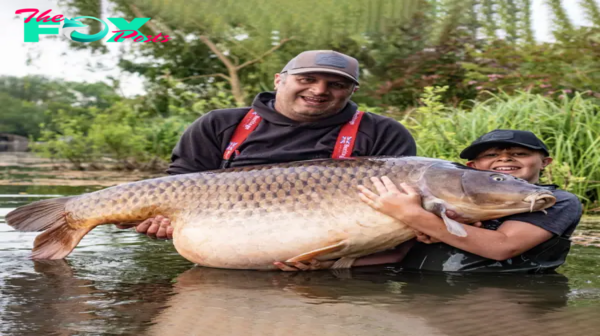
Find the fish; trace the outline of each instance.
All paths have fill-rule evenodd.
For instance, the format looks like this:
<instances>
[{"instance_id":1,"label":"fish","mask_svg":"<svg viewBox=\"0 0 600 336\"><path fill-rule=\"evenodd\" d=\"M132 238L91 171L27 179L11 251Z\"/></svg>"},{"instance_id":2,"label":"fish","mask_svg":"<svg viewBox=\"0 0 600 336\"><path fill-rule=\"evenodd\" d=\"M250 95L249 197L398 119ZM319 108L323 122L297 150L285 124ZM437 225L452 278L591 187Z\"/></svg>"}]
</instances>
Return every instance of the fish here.
<instances>
[{"instance_id":1,"label":"fish","mask_svg":"<svg viewBox=\"0 0 600 336\"><path fill-rule=\"evenodd\" d=\"M466 232L461 224L449 218L447 211L453 211L467 224L524 212L545 210L557 201L551 191L504 173L476 170L451 161L416 156L412 157L363 157L344 159L321 159L243 167L169 176L126 183L89 193L39 201L17 208L6 215L7 224L19 231L44 231L35 238L31 256L33 260L62 259L69 255L87 233L100 224L135 224L158 215L169 218L174 229L173 244L178 253L186 259L201 266L232 269L273 270L275 261L297 262L312 260L336 260L332 268L349 268L356 258L391 249L415 237L415 231L404 223L371 208L358 197L358 184L372 189L371 177L387 176L396 184L405 182L420 193L424 209L438 215L452 234L466 237Z\"/></svg>"}]
</instances>

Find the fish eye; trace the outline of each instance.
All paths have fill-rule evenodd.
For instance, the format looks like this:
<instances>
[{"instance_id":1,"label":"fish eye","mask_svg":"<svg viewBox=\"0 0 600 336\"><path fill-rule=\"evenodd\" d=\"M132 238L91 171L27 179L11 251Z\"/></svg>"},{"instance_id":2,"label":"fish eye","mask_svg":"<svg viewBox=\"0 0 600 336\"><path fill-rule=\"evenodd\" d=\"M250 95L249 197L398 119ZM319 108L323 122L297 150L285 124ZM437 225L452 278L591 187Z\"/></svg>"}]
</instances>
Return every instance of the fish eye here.
<instances>
[{"instance_id":1,"label":"fish eye","mask_svg":"<svg viewBox=\"0 0 600 336\"><path fill-rule=\"evenodd\" d=\"M492 175L491 177L494 181L498 182L505 181L505 177L500 175Z\"/></svg>"}]
</instances>

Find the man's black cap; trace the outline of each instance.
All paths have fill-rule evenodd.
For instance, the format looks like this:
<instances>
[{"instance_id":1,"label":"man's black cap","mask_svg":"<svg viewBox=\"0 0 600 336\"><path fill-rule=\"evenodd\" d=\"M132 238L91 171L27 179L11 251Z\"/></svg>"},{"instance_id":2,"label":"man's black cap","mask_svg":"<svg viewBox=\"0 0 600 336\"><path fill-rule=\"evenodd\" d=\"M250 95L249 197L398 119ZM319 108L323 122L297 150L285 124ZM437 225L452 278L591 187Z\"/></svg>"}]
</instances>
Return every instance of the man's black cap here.
<instances>
[{"instance_id":1,"label":"man's black cap","mask_svg":"<svg viewBox=\"0 0 600 336\"><path fill-rule=\"evenodd\" d=\"M460 158L470 160L474 159L483 151L497 145L512 145L525 147L530 149L542 151L549 157L549 152L546 145L534 134L528 131L514 130L507 130L497 129L483 135L477 139L468 147L463 150L460 154Z\"/></svg>"}]
</instances>

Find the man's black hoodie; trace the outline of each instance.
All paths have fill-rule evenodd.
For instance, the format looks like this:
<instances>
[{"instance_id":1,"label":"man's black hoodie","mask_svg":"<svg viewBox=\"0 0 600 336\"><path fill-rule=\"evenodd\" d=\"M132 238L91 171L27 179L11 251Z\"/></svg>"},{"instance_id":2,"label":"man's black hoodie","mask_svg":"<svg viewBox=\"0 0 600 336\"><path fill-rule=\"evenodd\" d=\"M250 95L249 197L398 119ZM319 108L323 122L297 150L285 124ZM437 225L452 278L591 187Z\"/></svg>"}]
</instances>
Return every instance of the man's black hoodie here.
<instances>
[{"instance_id":1,"label":"man's black hoodie","mask_svg":"<svg viewBox=\"0 0 600 336\"><path fill-rule=\"evenodd\" d=\"M230 159L229 167L235 167L316 159L331 157L341 127L353 118L358 106L350 101L340 113L331 116L315 122L297 122L275 111L274 106L275 92L264 92L257 95L251 106L263 118L258 126L238 148L240 153ZM212 170L221 168L224 153L236 128L250 108L241 108L214 110L199 118L187 128L174 149L167 174L180 174ZM360 124L353 151L351 156L416 156L416 143L406 128L394 119L371 113L365 113Z\"/></svg>"}]
</instances>

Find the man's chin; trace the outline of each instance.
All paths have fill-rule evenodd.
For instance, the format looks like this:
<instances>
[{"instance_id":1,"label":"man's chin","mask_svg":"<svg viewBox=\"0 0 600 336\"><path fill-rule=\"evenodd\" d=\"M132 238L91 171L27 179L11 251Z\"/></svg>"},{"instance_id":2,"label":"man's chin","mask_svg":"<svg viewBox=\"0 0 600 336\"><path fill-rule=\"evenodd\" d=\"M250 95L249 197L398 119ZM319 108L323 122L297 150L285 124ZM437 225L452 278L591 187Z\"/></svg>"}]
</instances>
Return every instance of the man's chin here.
<instances>
[{"instance_id":1,"label":"man's chin","mask_svg":"<svg viewBox=\"0 0 600 336\"><path fill-rule=\"evenodd\" d=\"M316 108L310 108L304 107L301 109L296 110L296 114L299 115L303 116L307 118L316 119L314 118L319 118L331 115L331 113L327 110Z\"/></svg>"}]
</instances>

